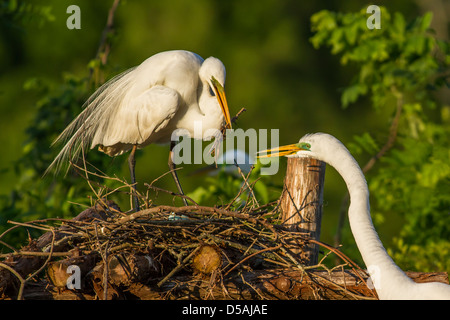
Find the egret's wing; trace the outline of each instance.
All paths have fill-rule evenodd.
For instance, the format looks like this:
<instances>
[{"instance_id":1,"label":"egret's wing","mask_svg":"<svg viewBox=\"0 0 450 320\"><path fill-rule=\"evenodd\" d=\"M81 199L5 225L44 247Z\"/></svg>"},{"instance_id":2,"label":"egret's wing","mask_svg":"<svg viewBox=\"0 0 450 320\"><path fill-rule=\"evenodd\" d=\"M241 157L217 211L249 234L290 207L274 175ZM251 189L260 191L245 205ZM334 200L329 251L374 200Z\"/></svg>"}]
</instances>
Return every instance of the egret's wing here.
<instances>
[{"instance_id":1,"label":"egret's wing","mask_svg":"<svg viewBox=\"0 0 450 320\"><path fill-rule=\"evenodd\" d=\"M101 150L112 156L117 155L128 150L134 145L145 145L153 141L152 136L166 127L174 116L179 108L179 96L176 90L160 85L156 85L143 93L137 97L123 103L117 110L116 114L110 118L108 122L103 122L99 127L92 141L91 148L97 145L102 145Z\"/></svg>"}]
</instances>

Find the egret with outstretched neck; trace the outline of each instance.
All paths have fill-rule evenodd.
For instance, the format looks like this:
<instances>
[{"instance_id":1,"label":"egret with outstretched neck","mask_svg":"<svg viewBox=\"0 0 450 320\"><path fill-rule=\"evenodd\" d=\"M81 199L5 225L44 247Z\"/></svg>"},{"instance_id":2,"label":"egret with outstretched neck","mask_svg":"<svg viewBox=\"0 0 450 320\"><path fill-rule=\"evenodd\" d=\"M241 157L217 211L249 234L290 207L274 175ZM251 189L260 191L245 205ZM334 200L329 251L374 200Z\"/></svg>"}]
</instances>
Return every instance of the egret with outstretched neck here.
<instances>
[{"instance_id":1,"label":"egret with outstretched neck","mask_svg":"<svg viewBox=\"0 0 450 320\"><path fill-rule=\"evenodd\" d=\"M137 66L118 75L97 89L85 104L85 108L67 127L54 142L68 141L46 171L54 167L59 167L64 160L76 160L83 149L93 148L98 145L99 150L110 156L116 156L131 150L128 161L133 189L134 211L140 210L136 192L135 165L135 149L142 148L152 143L171 143L168 163L179 192L183 194L175 169L173 158L174 139L179 131L181 136L188 134L191 138L204 140L213 138L211 129L220 130L224 122L231 130L231 121L224 89L226 73L223 63L218 58L210 57L205 60L194 52L175 50L155 54ZM186 206L186 200L182 198Z\"/></svg>"},{"instance_id":2,"label":"egret with outstretched neck","mask_svg":"<svg viewBox=\"0 0 450 320\"><path fill-rule=\"evenodd\" d=\"M298 143L258 152L267 154L258 157L284 156L291 157L309 157L323 161L335 168L346 183L350 196L350 204L348 212L350 226L357 245L371 278L380 299L450 299L450 285L436 282L424 283L417 283L412 280L399 268L388 254L379 238L371 220L369 198L369 192L365 177L357 162L345 146L337 139L331 135L323 133L307 134Z\"/></svg>"}]
</instances>

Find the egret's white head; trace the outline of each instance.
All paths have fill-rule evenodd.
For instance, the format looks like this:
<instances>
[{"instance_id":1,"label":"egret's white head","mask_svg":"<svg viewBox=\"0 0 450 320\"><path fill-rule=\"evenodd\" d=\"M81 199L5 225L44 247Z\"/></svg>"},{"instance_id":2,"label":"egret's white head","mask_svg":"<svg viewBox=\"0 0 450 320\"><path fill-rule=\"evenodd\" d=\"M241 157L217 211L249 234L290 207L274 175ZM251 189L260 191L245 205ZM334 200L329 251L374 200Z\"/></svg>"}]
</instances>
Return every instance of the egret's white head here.
<instances>
[{"instance_id":1,"label":"egret's white head","mask_svg":"<svg viewBox=\"0 0 450 320\"><path fill-rule=\"evenodd\" d=\"M222 62L218 59L214 57L208 57L202 64L199 71L199 76L204 86L208 86L208 89L211 95L215 96L222 111L228 128L232 129L231 123L231 119L226 98L225 93L224 87L226 75L225 67Z\"/></svg>"},{"instance_id":2,"label":"egret's white head","mask_svg":"<svg viewBox=\"0 0 450 320\"><path fill-rule=\"evenodd\" d=\"M279 147L267 150L260 151L257 153L266 153L258 156L259 158L284 156L291 157L308 157L324 161L332 166L341 168L343 164L355 166L359 166L346 147L336 138L330 134L322 133L316 133L312 134L306 134L300 139L298 143Z\"/></svg>"},{"instance_id":3,"label":"egret's white head","mask_svg":"<svg viewBox=\"0 0 450 320\"><path fill-rule=\"evenodd\" d=\"M338 166L342 168L342 164L353 165L359 168L358 164L349 151L341 141L328 133L320 133L307 134L302 137L297 145L307 145L309 150L307 152L300 150L296 152L296 156L308 156L326 162L334 167Z\"/></svg>"},{"instance_id":4,"label":"egret's white head","mask_svg":"<svg viewBox=\"0 0 450 320\"><path fill-rule=\"evenodd\" d=\"M214 57L210 57L204 60L199 71L199 75L202 82L206 82L212 86L211 79L213 76L220 84L223 88L225 86L226 70L224 64L218 59Z\"/></svg>"}]
</instances>

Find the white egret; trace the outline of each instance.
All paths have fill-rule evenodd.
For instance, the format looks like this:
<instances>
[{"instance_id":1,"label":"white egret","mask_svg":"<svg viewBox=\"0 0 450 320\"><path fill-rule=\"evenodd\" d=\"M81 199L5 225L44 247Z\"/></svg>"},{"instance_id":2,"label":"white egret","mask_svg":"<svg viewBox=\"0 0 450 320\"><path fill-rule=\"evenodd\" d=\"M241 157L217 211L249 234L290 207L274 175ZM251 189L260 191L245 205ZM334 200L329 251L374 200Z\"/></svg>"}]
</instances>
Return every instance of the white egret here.
<instances>
[{"instance_id":1,"label":"white egret","mask_svg":"<svg viewBox=\"0 0 450 320\"><path fill-rule=\"evenodd\" d=\"M67 141L65 145L47 170L55 166L58 167L65 159L77 159L82 149L93 148L98 145L98 149L110 156L116 156L131 150L128 160L131 178L134 190L133 194L135 211L139 209L136 193L135 164L135 153L137 148L141 148L151 143L171 143L169 158L169 166L180 193L183 194L175 169L172 150L175 145L171 135L177 129L184 129L183 134L188 133L193 139L209 139L213 137L204 135L207 130L214 129L220 130L225 119L227 127L231 129L231 121L224 90L224 86L226 74L224 65L218 58L210 57L205 60L197 54L187 51L175 50L156 54L147 59L138 66L121 73L97 89L85 104L85 108L67 127L54 142Z\"/></svg>"},{"instance_id":2,"label":"white egret","mask_svg":"<svg viewBox=\"0 0 450 320\"><path fill-rule=\"evenodd\" d=\"M290 157L311 157L325 162L334 167L342 177L346 184L350 195L350 204L348 212L351 229L358 247L376 290L380 299L450 299L450 285L435 282L425 283L416 283L405 274L394 262L384 248L372 223L370 214L369 191L364 175L358 164L345 146L336 138L328 134L317 133L306 135L300 139L299 143L262 151L268 154L259 157L280 156L284 155Z\"/></svg>"}]
</instances>

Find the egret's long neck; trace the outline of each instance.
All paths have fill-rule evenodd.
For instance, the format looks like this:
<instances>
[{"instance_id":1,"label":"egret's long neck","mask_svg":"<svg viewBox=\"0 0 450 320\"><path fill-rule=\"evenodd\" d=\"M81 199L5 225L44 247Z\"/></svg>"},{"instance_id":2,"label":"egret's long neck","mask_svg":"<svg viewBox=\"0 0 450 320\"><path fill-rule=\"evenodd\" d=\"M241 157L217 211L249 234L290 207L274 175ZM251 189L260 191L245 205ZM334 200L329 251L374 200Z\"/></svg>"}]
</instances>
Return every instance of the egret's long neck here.
<instances>
[{"instance_id":1,"label":"egret's long neck","mask_svg":"<svg viewBox=\"0 0 450 320\"><path fill-rule=\"evenodd\" d=\"M345 148L339 151L333 150L332 158L323 160L335 168L340 174L346 183L350 196L350 205L348 213L350 225L356 242L380 298L387 298L392 292L389 288L402 286L414 283L393 261L384 248L373 225L370 214L369 193L366 181L364 175L356 161Z\"/></svg>"}]
</instances>

